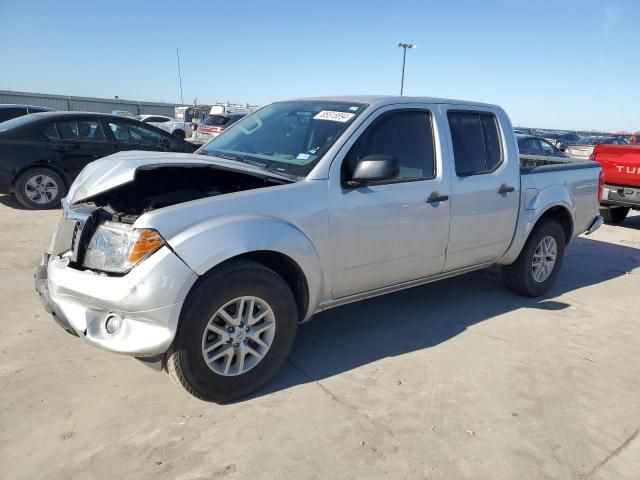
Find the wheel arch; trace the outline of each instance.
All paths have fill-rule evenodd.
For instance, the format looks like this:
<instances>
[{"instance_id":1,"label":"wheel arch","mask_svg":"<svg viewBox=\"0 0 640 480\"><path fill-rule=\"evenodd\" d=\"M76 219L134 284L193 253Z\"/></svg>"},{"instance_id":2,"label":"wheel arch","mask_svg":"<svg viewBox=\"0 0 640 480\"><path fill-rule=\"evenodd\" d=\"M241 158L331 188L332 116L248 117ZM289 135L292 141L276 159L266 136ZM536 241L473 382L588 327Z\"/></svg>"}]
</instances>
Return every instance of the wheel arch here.
<instances>
[{"instance_id":1,"label":"wheel arch","mask_svg":"<svg viewBox=\"0 0 640 480\"><path fill-rule=\"evenodd\" d=\"M281 219L250 216L252 217L227 217L223 219L214 219L206 224L201 224L179 234L168 242L177 254L198 276L203 276L232 260L239 259L251 260L273 270L281 276L291 288L297 301L300 320L304 321L311 317L317 306L323 298L325 289L322 265L320 258L311 240L300 230L293 225Z\"/></svg>"},{"instance_id":2,"label":"wheel arch","mask_svg":"<svg viewBox=\"0 0 640 480\"><path fill-rule=\"evenodd\" d=\"M237 260L248 260L254 262L272 270L282 277L285 282L290 288L296 301L300 321L306 318L309 305L309 286L305 275L301 267L291 258L283 253L271 250L258 250L244 253L231 257L210 269L207 273L217 270L230 263ZM195 283L192 289L196 286L198 282Z\"/></svg>"},{"instance_id":3,"label":"wheel arch","mask_svg":"<svg viewBox=\"0 0 640 480\"><path fill-rule=\"evenodd\" d=\"M507 265L513 263L517 258L530 236L536 226L544 219L550 218L556 220L561 226L565 235L565 246L570 243L574 234L574 219L572 213L573 208L570 203L563 201L558 201L548 205L543 209L537 210L523 210L519 219L514 238L509 248L502 258L497 263L503 265Z\"/></svg>"},{"instance_id":4,"label":"wheel arch","mask_svg":"<svg viewBox=\"0 0 640 480\"><path fill-rule=\"evenodd\" d=\"M569 244L572 238L574 229L574 223L570 211L563 205L557 205L546 209L538 219L529 232L527 237L529 236L535 227L544 219L550 218L556 220L562 227L565 234L565 245Z\"/></svg>"}]
</instances>

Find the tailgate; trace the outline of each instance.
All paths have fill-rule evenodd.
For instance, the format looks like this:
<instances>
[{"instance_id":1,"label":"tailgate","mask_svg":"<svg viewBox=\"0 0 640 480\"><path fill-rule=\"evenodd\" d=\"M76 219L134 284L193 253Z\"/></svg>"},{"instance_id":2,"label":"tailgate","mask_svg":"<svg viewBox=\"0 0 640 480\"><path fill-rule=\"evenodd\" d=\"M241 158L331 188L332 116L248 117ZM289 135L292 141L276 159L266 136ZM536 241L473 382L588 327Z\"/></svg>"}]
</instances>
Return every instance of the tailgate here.
<instances>
[{"instance_id":1,"label":"tailgate","mask_svg":"<svg viewBox=\"0 0 640 480\"><path fill-rule=\"evenodd\" d=\"M640 146L624 145L615 145L601 144L594 150L595 160L599 162L602 166L604 174L604 179L606 184L636 187L640 187Z\"/></svg>"}]
</instances>

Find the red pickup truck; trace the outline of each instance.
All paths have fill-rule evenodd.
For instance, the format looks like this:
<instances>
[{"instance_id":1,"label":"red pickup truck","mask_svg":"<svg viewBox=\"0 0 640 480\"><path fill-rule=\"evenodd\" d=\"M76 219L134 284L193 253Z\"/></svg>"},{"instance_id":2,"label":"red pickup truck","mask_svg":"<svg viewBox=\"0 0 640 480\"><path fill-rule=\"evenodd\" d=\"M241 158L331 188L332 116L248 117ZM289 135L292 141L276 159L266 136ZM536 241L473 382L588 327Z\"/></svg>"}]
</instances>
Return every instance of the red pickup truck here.
<instances>
[{"instance_id":1,"label":"red pickup truck","mask_svg":"<svg viewBox=\"0 0 640 480\"><path fill-rule=\"evenodd\" d=\"M600 144L595 146L593 152L589 158L600 163L602 167L604 176L604 184L600 206L600 212L606 222L611 223L622 223L631 209L640 210L640 145L624 145Z\"/></svg>"}]
</instances>

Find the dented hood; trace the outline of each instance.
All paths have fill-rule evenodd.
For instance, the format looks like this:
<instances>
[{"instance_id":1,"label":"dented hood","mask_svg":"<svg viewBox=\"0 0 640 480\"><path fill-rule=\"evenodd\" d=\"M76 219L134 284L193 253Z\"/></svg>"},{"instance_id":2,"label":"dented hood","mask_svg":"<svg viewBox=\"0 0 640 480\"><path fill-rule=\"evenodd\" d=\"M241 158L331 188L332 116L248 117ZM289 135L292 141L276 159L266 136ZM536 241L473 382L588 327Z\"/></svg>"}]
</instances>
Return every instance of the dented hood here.
<instances>
[{"instance_id":1,"label":"dented hood","mask_svg":"<svg viewBox=\"0 0 640 480\"><path fill-rule=\"evenodd\" d=\"M78 203L122 185L134 181L137 170L182 166L186 167L195 166L209 166L216 169L237 171L260 177L267 177L290 182L292 179L273 172L267 171L255 166L221 158L194 154L135 151L128 151L114 154L95 161L86 166L71 186L67 195L67 199L70 204Z\"/></svg>"}]
</instances>

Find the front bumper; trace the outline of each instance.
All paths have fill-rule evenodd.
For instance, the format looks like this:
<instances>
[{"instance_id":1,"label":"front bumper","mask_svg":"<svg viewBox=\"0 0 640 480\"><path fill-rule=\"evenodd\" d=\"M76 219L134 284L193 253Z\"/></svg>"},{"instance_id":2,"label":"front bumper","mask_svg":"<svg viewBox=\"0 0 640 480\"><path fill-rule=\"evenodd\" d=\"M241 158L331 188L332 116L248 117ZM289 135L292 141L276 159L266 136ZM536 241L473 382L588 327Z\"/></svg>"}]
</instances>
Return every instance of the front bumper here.
<instances>
[{"instance_id":1,"label":"front bumper","mask_svg":"<svg viewBox=\"0 0 640 480\"><path fill-rule=\"evenodd\" d=\"M117 277L69 267L67 259L45 255L35 274L35 286L43 305L59 325L67 331L102 349L137 357L152 357L163 354L169 347L176 333L181 308L187 294L198 276L166 246L132 269L127 275ZM109 334L105 327L106 320L112 316L119 317L121 326L115 333Z\"/></svg>"}]
</instances>

